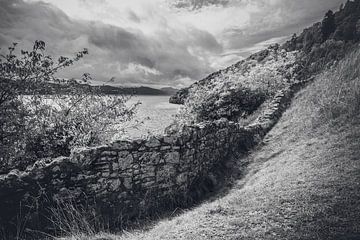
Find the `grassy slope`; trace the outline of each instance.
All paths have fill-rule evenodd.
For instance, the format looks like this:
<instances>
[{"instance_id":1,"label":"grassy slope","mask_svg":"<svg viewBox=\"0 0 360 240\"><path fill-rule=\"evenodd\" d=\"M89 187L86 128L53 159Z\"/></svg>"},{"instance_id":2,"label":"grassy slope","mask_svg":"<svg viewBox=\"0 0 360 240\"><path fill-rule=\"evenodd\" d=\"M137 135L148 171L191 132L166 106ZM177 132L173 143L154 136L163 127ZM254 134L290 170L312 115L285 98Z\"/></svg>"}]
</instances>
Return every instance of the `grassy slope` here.
<instances>
[{"instance_id":1,"label":"grassy slope","mask_svg":"<svg viewBox=\"0 0 360 240\"><path fill-rule=\"evenodd\" d=\"M277 125L268 135L263 144L244 160L251 162L247 169L246 177L238 181L228 194L213 201L204 203L200 206L172 219L161 221L149 231L130 233L120 236L114 236L102 234L94 239L243 239L360 239L360 121L338 120L331 123L321 124L316 127L311 123L312 110L310 105L306 104L311 94L315 92L311 85L296 96L292 105Z\"/></svg>"},{"instance_id":2,"label":"grassy slope","mask_svg":"<svg viewBox=\"0 0 360 240\"><path fill-rule=\"evenodd\" d=\"M348 239L360 239L360 80L360 49L351 54L336 67L319 75L315 81L296 95L292 104L275 127L266 137L263 144L256 149L244 159L238 159L234 172L238 169L243 170L244 163L249 163L242 177L226 192L174 218L162 220L149 230L116 235L100 234L94 237L84 237L74 234L72 239L109 239L113 240L156 239Z\"/></svg>"}]
</instances>

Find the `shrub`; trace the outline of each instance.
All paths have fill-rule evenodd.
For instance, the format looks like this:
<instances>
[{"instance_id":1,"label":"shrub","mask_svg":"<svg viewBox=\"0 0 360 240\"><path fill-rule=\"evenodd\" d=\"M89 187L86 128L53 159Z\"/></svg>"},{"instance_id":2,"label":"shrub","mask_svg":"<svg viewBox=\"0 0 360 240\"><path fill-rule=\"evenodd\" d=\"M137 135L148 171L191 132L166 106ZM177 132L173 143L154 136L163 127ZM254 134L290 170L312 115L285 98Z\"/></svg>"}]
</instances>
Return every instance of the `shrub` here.
<instances>
[{"instance_id":1,"label":"shrub","mask_svg":"<svg viewBox=\"0 0 360 240\"><path fill-rule=\"evenodd\" d=\"M9 49L9 53L0 55L0 171L7 171L14 167L22 169L39 158L60 156L69 154L71 149L76 146L89 146L109 141L115 136L124 131L120 124L133 118L137 105L129 106L125 104L130 96L106 96L88 85L84 84L90 79L90 75L85 73L82 80L60 80L54 76L58 71L72 65L88 54L87 48L77 53L71 58L61 56L56 62L51 56L45 55L45 43L41 41L36 41L31 51L21 51L19 55L15 54L16 46L15 42Z\"/></svg>"},{"instance_id":2,"label":"shrub","mask_svg":"<svg viewBox=\"0 0 360 240\"><path fill-rule=\"evenodd\" d=\"M239 116L244 117L250 114L258 108L265 100L265 94L260 91L253 90L243 87L223 87L221 90L217 89L209 89L205 87L201 87L201 89L196 89L195 93L191 93L191 97L187 99L184 105L177 116L178 121L184 124L191 124L204 121L215 120L226 118L230 120L236 120Z\"/></svg>"},{"instance_id":3,"label":"shrub","mask_svg":"<svg viewBox=\"0 0 360 240\"><path fill-rule=\"evenodd\" d=\"M187 99L185 100L184 104L176 118L177 124L181 125L216 119L225 118L232 120L236 120L240 117L246 117L254 111L268 98L291 82L296 78L297 64L296 65L297 52L287 52L284 50L280 50L278 45L274 45L267 50L259 60L253 59L248 59L239 65L235 65L225 70L220 71L211 78L202 84L195 84L190 87Z\"/></svg>"},{"instance_id":4,"label":"shrub","mask_svg":"<svg viewBox=\"0 0 360 240\"><path fill-rule=\"evenodd\" d=\"M323 41L324 41L336 30L335 17L334 13L330 10L326 13L324 20L323 18L321 29L323 37Z\"/></svg>"}]
</instances>

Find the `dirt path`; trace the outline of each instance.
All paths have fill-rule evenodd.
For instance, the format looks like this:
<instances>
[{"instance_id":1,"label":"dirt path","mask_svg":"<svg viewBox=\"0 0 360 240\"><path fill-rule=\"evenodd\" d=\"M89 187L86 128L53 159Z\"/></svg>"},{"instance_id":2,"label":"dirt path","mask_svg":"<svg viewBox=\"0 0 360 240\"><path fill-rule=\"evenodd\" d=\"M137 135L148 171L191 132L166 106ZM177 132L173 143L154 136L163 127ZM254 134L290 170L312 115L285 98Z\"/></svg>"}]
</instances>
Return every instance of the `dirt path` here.
<instances>
[{"instance_id":1,"label":"dirt path","mask_svg":"<svg viewBox=\"0 0 360 240\"><path fill-rule=\"evenodd\" d=\"M302 103L306 96L306 89L297 95L292 105L272 131L266 137L263 145L254 150L245 160L250 162L244 179L238 180L228 194L213 201L205 203L177 217L157 223L150 231L130 233L119 236L102 235L93 239L117 239L121 240L146 239L260 239L360 239L360 122L340 122L322 125L316 128L311 125L309 117L303 115Z\"/></svg>"}]
</instances>

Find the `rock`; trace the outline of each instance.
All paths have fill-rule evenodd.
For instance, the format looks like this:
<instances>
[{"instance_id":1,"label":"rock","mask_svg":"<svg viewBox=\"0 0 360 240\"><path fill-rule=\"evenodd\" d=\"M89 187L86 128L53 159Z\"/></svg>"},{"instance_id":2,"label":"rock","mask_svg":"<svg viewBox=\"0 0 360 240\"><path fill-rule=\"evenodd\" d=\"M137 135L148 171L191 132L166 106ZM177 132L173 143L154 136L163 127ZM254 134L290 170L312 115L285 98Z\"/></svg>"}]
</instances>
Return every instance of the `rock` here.
<instances>
[{"instance_id":1,"label":"rock","mask_svg":"<svg viewBox=\"0 0 360 240\"><path fill-rule=\"evenodd\" d=\"M112 149L121 150L129 150L133 149L133 144L131 142L127 141L115 141L117 142L113 142L110 146Z\"/></svg>"},{"instance_id":2,"label":"rock","mask_svg":"<svg viewBox=\"0 0 360 240\"><path fill-rule=\"evenodd\" d=\"M134 159L133 158L132 154L128 152L127 151L127 156L126 154L122 154L120 157L120 154L118 159L119 169L125 170L126 169L130 168L131 164L132 164Z\"/></svg>"},{"instance_id":3,"label":"rock","mask_svg":"<svg viewBox=\"0 0 360 240\"><path fill-rule=\"evenodd\" d=\"M52 168L52 172L60 172L61 170L59 166L54 166L56 167Z\"/></svg>"},{"instance_id":4,"label":"rock","mask_svg":"<svg viewBox=\"0 0 360 240\"><path fill-rule=\"evenodd\" d=\"M161 153L153 151L155 152L146 152L141 155L139 159L140 162L143 163L155 162L159 160L160 158L160 154Z\"/></svg>"},{"instance_id":5,"label":"rock","mask_svg":"<svg viewBox=\"0 0 360 240\"><path fill-rule=\"evenodd\" d=\"M151 137L145 144L145 146L149 147L150 148L159 147L161 144L159 140L155 137Z\"/></svg>"},{"instance_id":6,"label":"rock","mask_svg":"<svg viewBox=\"0 0 360 240\"><path fill-rule=\"evenodd\" d=\"M177 152L168 152L170 153L166 153L165 157L165 161L166 163L175 164L179 163L180 157L179 153Z\"/></svg>"},{"instance_id":7,"label":"rock","mask_svg":"<svg viewBox=\"0 0 360 240\"><path fill-rule=\"evenodd\" d=\"M125 177L123 180L123 184L126 189L131 189L132 183L132 179L129 177Z\"/></svg>"},{"instance_id":8,"label":"rock","mask_svg":"<svg viewBox=\"0 0 360 240\"><path fill-rule=\"evenodd\" d=\"M120 188L121 184L121 183L120 179L116 179L112 181L110 185L110 190L112 191L116 191Z\"/></svg>"}]
</instances>

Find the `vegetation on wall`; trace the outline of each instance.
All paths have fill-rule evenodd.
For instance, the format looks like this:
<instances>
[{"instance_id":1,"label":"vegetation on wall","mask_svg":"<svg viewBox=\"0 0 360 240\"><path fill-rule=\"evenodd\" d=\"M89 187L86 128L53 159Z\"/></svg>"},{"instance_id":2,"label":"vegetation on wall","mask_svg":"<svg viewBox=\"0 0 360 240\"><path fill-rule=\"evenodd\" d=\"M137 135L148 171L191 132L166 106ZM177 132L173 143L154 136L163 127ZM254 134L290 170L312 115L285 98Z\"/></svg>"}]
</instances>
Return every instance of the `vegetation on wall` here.
<instances>
[{"instance_id":1,"label":"vegetation on wall","mask_svg":"<svg viewBox=\"0 0 360 240\"><path fill-rule=\"evenodd\" d=\"M298 67L296 61L297 51L289 52L279 48L279 45L273 45L256 57L258 58L249 59L216 74L204 84L195 85L189 89L189 93L181 110L177 117L177 123L185 124L226 118L230 120L235 120L241 117L246 117L256 110L265 100L271 98L276 92L292 82L296 79Z\"/></svg>"}]
</instances>

